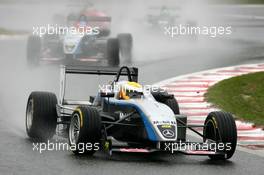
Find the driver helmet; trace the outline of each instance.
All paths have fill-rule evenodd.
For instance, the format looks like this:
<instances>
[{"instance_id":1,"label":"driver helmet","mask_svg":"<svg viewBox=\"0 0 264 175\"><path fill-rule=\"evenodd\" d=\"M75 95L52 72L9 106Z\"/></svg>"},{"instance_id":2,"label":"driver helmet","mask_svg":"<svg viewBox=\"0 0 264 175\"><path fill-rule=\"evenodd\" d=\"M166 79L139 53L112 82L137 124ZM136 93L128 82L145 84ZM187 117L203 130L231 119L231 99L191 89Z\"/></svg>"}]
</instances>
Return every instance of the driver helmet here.
<instances>
[{"instance_id":1,"label":"driver helmet","mask_svg":"<svg viewBox=\"0 0 264 175\"><path fill-rule=\"evenodd\" d=\"M143 89L141 85L139 83L130 81L125 81L127 82L122 82L120 85L119 98L121 99L128 100L134 98L141 98L143 95Z\"/></svg>"},{"instance_id":2,"label":"driver helmet","mask_svg":"<svg viewBox=\"0 0 264 175\"><path fill-rule=\"evenodd\" d=\"M161 15L169 15L169 11L167 7L166 6L162 6L160 12Z\"/></svg>"}]
</instances>

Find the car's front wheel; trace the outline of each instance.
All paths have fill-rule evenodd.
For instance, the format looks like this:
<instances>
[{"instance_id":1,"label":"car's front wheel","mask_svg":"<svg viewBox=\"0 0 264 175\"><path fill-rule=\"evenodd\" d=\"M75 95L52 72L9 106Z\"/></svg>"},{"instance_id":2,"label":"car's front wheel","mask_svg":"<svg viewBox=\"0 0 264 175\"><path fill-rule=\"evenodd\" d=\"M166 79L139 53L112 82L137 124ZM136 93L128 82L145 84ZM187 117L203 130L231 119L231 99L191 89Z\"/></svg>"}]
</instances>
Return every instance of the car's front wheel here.
<instances>
[{"instance_id":1,"label":"car's front wheel","mask_svg":"<svg viewBox=\"0 0 264 175\"><path fill-rule=\"evenodd\" d=\"M35 140L40 141L46 141L51 138L52 138L55 133L57 124L57 114L56 109L57 99L55 94L47 92L32 92L29 97L28 99L26 111L26 130L29 137Z\"/></svg>"},{"instance_id":2,"label":"car's front wheel","mask_svg":"<svg viewBox=\"0 0 264 175\"><path fill-rule=\"evenodd\" d=\"M212 159L228 159L232 157L235 151L237 143L237 130L234 118L231 114L226 112L216 111L217 112L213 112L209 113L205 121L205 126L203 132L204 137L204 141L208 143L209 144L215 144L215 150L217 154L208 156Z\"/></svg>"},{"instance_id":3,"label":"car's front wheel","mask_svg":"<svg viewBox=\"0 0 264 175\"><path fill-rule=\"evenodd\" d=\"M100 147L102 135L101 128L101 118L97 110L94 108L87 106L79 106L81 107L77 107L75 111L73 112L72 117L69 128L69 143L72 149L73 153L78 154L84 154L93 155Z\"/></svg>"}]
</instances>

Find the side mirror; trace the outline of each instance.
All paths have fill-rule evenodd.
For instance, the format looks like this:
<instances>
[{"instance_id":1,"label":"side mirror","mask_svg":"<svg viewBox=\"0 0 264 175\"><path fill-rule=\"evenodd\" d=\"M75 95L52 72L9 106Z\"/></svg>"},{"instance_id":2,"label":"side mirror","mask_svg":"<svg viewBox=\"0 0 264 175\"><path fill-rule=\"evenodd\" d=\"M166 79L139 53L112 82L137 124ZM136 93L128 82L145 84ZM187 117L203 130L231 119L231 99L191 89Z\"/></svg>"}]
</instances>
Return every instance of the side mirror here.
<instances>
[{"instance_id":1,"label":"side mirror","mask_svg":"<svg viewBox=\"0 0 264 175\"><path fill-rule=\"evenodd\" d=\"M111 98L109 97L114 97L116 95L112 92L100 92L100 96L102 97L106 97Z\"/></svg>"}]
</instances>

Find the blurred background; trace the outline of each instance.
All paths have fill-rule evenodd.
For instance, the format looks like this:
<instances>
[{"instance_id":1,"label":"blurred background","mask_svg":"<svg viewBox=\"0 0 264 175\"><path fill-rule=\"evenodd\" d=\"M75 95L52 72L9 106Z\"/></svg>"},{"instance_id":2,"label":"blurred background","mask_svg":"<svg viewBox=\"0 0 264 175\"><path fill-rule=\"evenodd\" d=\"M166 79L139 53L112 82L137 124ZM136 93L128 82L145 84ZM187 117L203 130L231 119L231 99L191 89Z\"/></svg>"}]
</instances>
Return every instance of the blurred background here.
<instances>
[{"instance_id":1,"label":"blurred background","mask_svg":"<svg viewBox=\"0 0 264 175\"><path fill-rule=\"evenodd\" d=\"M132 35L133 44L127 57L120 54L119 63L114 62L112 66L125 65L139 67L139 74L140 82L144 84L151 84L179 75L220 67L248 63L256 63L263 62L264 54L264 9L263 0L142 0L35 0L0 0L0 108L0 135L1 143L0 164L1 172L8 172L9 167L14 167L13 172L19 171L26 174L31 170L35 172L43 171L42 173L67 171L72 172L79 171L86 172L87 160L76 160L83 162L85 166L75 166L77 161L72 166L72 161L63 161L60 168L50 168L58 163L56 158L64 159L68 153L57 153L53 155L45 155L43 159L33 159L31 144L25 141L26 135L24 123L27 98L31 91L51 91L59 94L59 65L64 63L65 59L71 59L70 64L85 66L109 66L109 60L99 62L95 61L100 57L107 55L105 49L109 45L100 45L102 39L104 44L111 38L117 38L120 33ZM47 26L48 24L69 25L69 18L74 16L74 21L80 25L80 16L85 12L96 11L97 15L111 18L109 33L99 38L92 38L92 42L95 41L95 47L102 51L90 56L65 53L65 47L75 47L64 43L67 37L63 36L55 37L58 48L54 49L55 54L51 56L52 48L46 47L44 38L33 38L34 43L28 44L33 32L33 27L40 26ZM232 34L226 35L220 35L213 37L206 35L191 35L170 37L164 34L164 25L176 26L180 24L191 26L198 26L231 27ZM96 91L98 83L110 81L105 78L70 77L72 87L69 87L70 96L74 98L83 98L83 91L85 96ZM38 61L33 64L28 58L38 49ZM98 172L98 166L93 166L90 171ZM240 166L233 167L229 164L231 170L238 170ZM207 172L215 173L213 165ZM32 169L32 158L37 168ZM115 171L110 163L105 166ZM39 43L43 44L40 48L36 47ZM247 171L242 169L236 172ZM11 149L15 150L13 152L7 151ZM241 161L241 165L246 162ZM238 160L240 156L234 159ZM53 161L49 162L52 157Z\"/></svg>"}]
</instances>

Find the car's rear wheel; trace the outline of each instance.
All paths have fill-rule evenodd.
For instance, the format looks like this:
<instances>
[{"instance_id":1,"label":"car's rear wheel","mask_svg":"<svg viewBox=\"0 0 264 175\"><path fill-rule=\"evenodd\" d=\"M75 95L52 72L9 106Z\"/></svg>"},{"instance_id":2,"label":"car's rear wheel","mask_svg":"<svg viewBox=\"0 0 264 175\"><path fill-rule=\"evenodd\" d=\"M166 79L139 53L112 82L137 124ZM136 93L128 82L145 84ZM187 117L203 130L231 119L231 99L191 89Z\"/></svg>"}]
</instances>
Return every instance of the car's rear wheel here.
<instances>
[{"instance_id":1,"label":"car's rear wheel","mask_svg":"<svg viewBox=\"0 0 264 175\"><path fill-rule=\"evenodd\" d=\"M121 62L123 61L125 63L131 63L132 61L132 54L133 40L132 35L129 33L120 33L122 34L118 34L117 37L119 42L120 48Z\"/></svg>"},{"instance_id":2,"label":"car's rear wheel","mask_svg":"<svg viewBox=\"0 0 264 175\"><path fill-rule=\"evenodd\" d=\"M37 141L47 141L47 140L52 138L55 133L56 129L57 121L57 114L56 109L57 99L55 94L47 92L32 92L29 97L28 99L26 111L26 130L29 137Z\"/></svg>"},{"instance_id":3,"label":"car's rear wheel","mask_svg":"<svg viewBox=\"0 0 264 175\"><path fill-rule=\"evenodd\" d=\"M99 149L101 141L102 136L101 125L101 118L97 110L94 108L87 106L79 106L81 107L77 107L75 111L73 112L71 122L69 128L69 143L71 147L75 147L77 149L72 149L73 153L78 154L85 154L92 155Z\"/></svg>"},{"instance_id":4,"label":"car's rear wheel","mask_svg":"<svg viewBox=\"0 0 264 175\"><path fill-rule=\"evenodd\" d=\"M119 66L120 61L119 50L120 52L119 47L119 43L118 39L114 38L111 38L107 40L107 53L108 65L111 66Z\"/></svg>"},{"instance_id":5,"label":"car's rear wheel","mask_svg":"<svg viewBox=\"0 0 264 175\"><path fill-rule=\"evenodd\" d=\"M41 44L42 46L41 42L41 38L38 36L36 36L32 35L28 37L27 46L27 62L29 66L35 66L39 64L39 61L41 53Z\"/></svg>"},{"instance_id":6,"label":"car's rear wheel","mask_svg":"<svg viewBox=\"0 0 264 175\"><path fill-rule=\"evenodd\" d=\"M173 95L173 97L166 99L164 103L165 104L171 108L175 115L176 114L180 114L179 106L177 101L174 97Z\"/></svg>"},{"instance_id":7,"label":"car's rear wheel","mask_svg":"<svg viewBox=\"0 0 264 175\"><path fill-rule=\"evenodd\" d=\"M174 97L174 95L170 94L166 91L163 89L159 89L154 92L153 91L151 92L156 101L163 103L170 107L171 109L174 113L175 114L180 114L179 106L177 101Z\"/></svg>"},{"instance_id":8,"label":"car's rear wheel","mask_svg":"<svg viewBox=\"0 0 264 175\"><path fill-rule=\"evenodd\" d=\"M214 142L213 143L225 145L223 149L216 149L216 153L220 153L221 154L212 155L208 156L212 159L227 159L231 158L235 151L237 143L237 131L235 121L233 117L230 113L218 111L214 112L209 113L205 121L205 126L203 131L204 137L204 141L208 143Z\"/></svg>"}]
</instances>

